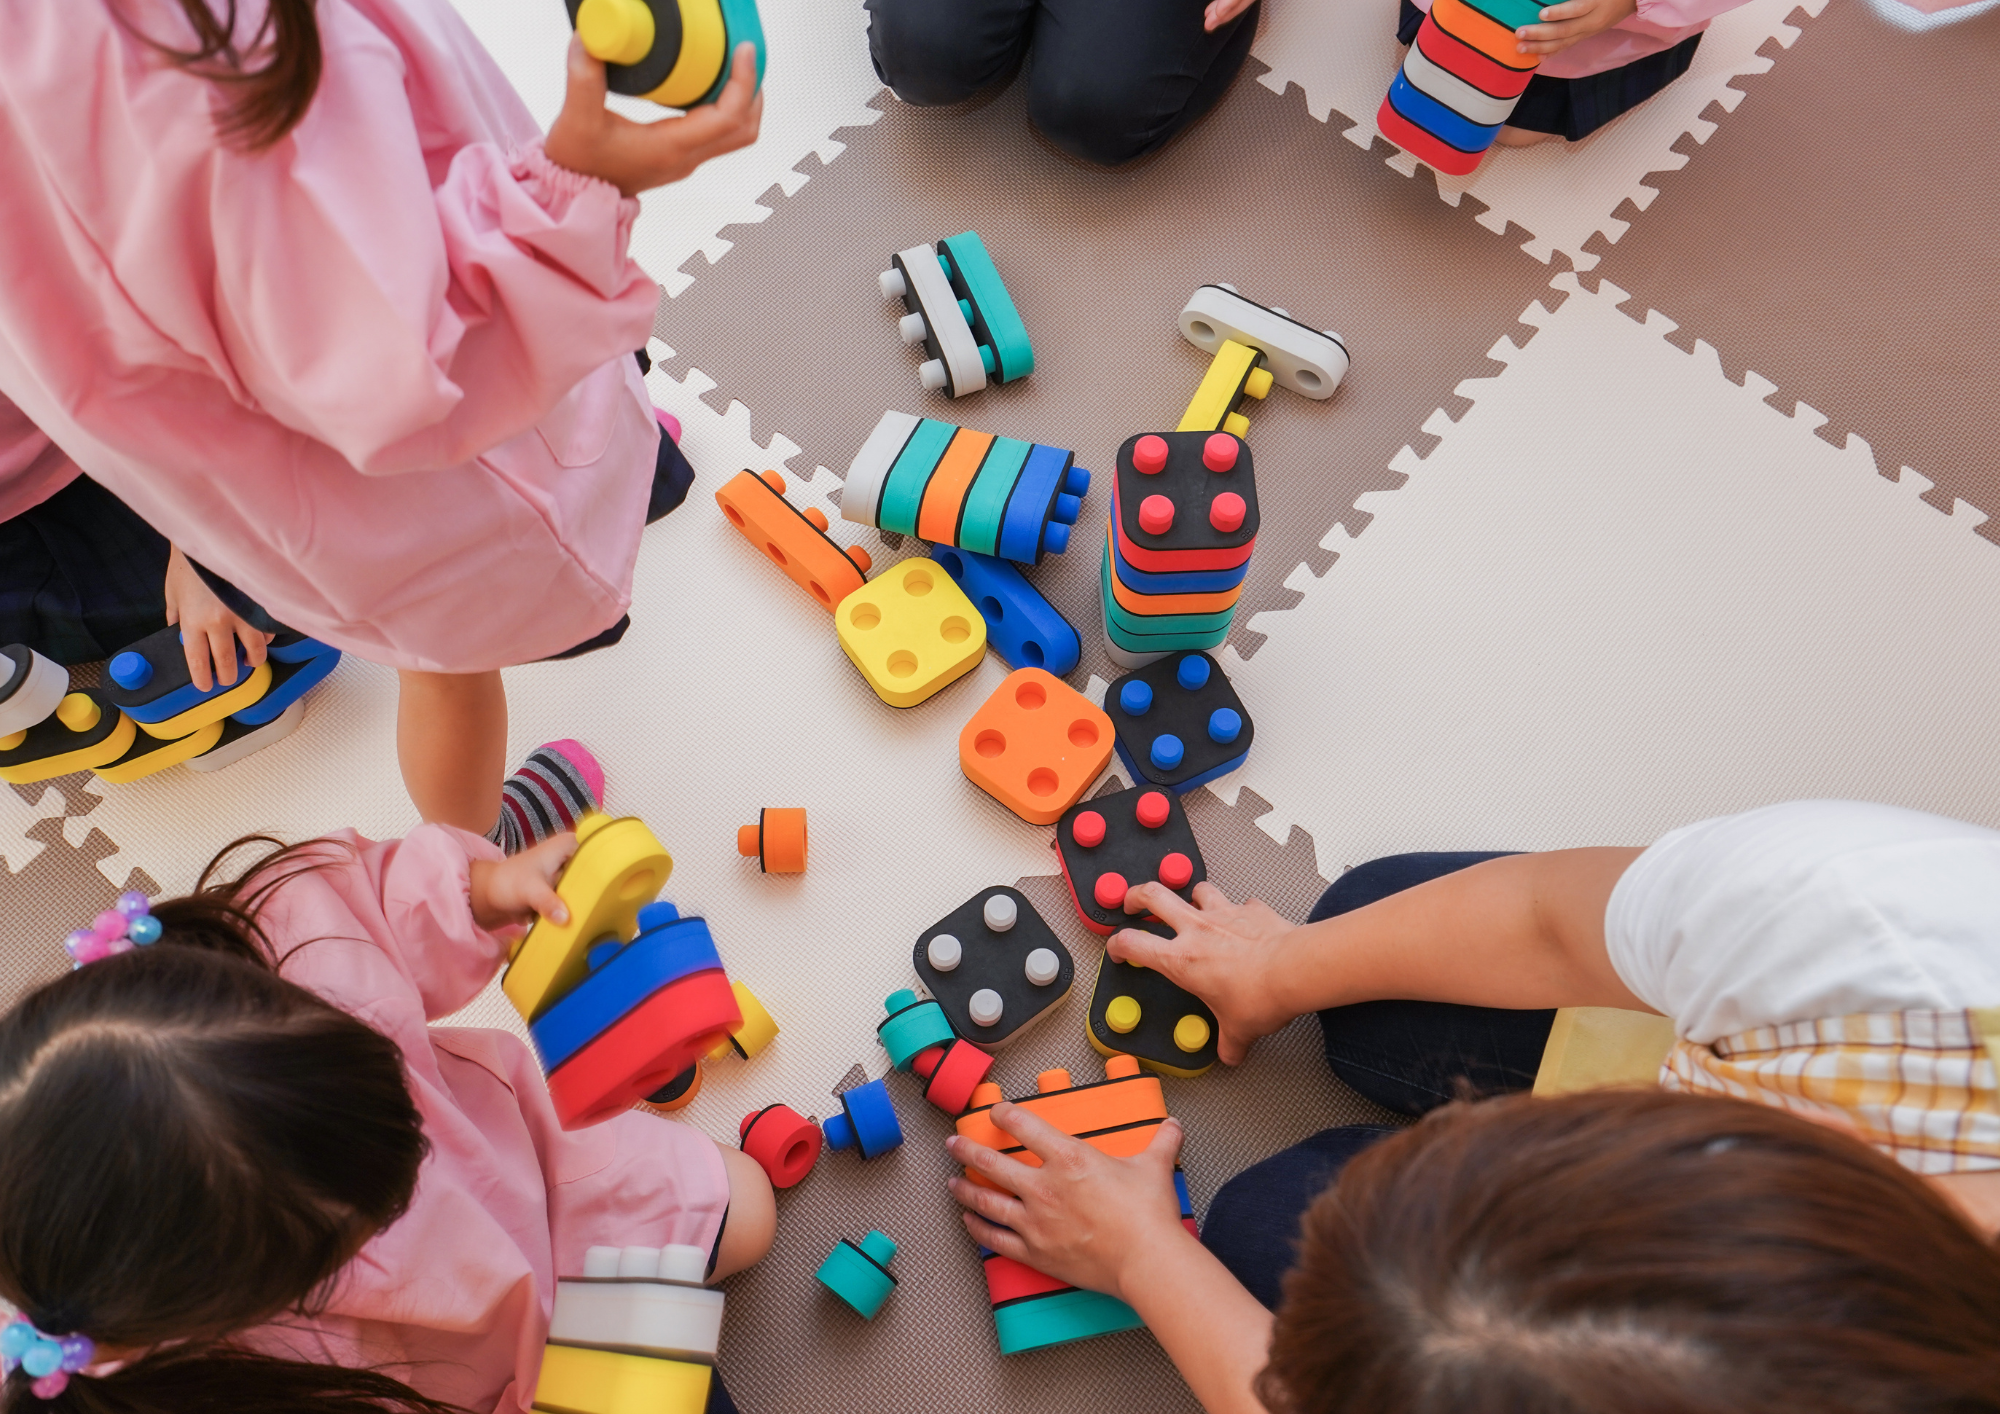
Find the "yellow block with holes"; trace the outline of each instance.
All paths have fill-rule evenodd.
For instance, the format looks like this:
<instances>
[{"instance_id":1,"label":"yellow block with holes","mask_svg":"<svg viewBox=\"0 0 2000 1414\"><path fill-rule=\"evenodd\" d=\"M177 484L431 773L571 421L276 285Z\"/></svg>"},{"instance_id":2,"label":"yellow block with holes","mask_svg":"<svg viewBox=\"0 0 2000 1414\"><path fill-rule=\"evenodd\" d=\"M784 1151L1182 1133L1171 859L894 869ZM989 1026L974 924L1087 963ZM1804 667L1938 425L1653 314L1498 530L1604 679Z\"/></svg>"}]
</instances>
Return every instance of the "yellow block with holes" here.
<instances>
[{"instance_id":1,"label":"yellow block with holes","mask_svg":"<svg viewBox=\"0 0 2000 1414\"><path fill-rule=\"evenodd\" d=\"M1273 374L1259 364L1262 356L1257 349L1226 339L1213 357L1208 370L1176 429L1181 432L1226 430L1240 437L1247 435L1248 419L1233 410L1242 396L1262 400L1273 385Z\"/></svg>"},{"instance_id":2,"label":"yellow block with holes","mask_svg":"<svg viewBox=\"0 0 2000 1414\"><path fill-rule=\"evenodd\" d=\"M271 685L273 673L271 664L267 659L233 687L163 721L139 724L142 731L155 738L173 740L185 737L252 705L264 697Z\"/></svg>"},{"instance_id":3,"label":"yellow block with holes","mask_svg":"<svg viewBox=\"0 0 2000 1414\"><path fill-rule=\"evenodd\" d=\"M519 946L502 981L503 990L525 1019L533 1021L587 976L587 954L592 945L610 935L627 942L636 935L638 911L653 900L672 874L673 860L642 821L634 817L613 818L595 812L578 823L578 845L556 889L569 911L570 923L559 925L538 917Z\"/></svg>"},{"instance_id":4,"label":"yellow block with holes","mask_svg":"<svg viewBox=\"0 0 2000 1414\"><path fill-rule=\"evenodd\" d=\"M681 49L674 67L660 86L643 96L664 106L686 108L700 101L714 85L727 60L727 35L719 0L679 0L682 31Z\"/></svg>"},{"instance_id":5,"label":"yellow block with holes","mask_svg":"<svg viewBox=\"0 0 2000 1414\"><path fill-rule=\"evenodd\" d=\"M602 62L624 65L638 64L651 53L656 34L656 25L651 7L642 0L583 0L576 15L575 29L587 52Z\"/></svg>"},{"instance_id":6,"label":"yellow block with holes","mask_svg":"<svg viewBox=\"0 0 2000 1414\"><path fill-rule=\"evenodd\" d=\"M94 768L94 773L104 781L121 784L141 779L189 760L213 748L224 733L224 722L216 721L188 735L173 739L161 739L142 734L136 736L133 746L123 755L111 763Z\"/></svg>"},{"instance_id":7,"label":"yellow block with holes","mask_svg":"<svg viewBox=\"0 0 2000 1414\"><path fill-rule=\"evenodd\" d=\"M835 611L837 634L842 648L879 697L891 706L911 708L975 668L986 651L987 633L984 619L951 577L929 559L915 558L902 561L842 599Z\"/></svg>"},{"instance_id":8,"label":"yellow block with holes","mask_svg":"<svg viewBox=\"0 0 2000 1414\"><path fill-rule=\"evenodd\" d=\"M554 1344L547 1345L532 1407L553 1414L703 1414L709 1394L711 1368L706 1365Z\"/></svg>"}]
</instances>

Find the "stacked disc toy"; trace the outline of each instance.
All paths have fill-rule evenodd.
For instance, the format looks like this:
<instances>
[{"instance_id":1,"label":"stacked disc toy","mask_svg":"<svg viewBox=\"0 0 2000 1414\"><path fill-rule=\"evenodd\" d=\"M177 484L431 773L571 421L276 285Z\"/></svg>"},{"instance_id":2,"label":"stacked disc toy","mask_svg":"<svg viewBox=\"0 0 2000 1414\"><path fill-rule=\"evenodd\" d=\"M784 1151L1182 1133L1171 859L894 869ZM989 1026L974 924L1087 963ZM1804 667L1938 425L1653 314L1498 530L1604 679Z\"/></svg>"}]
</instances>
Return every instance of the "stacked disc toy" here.
<instances>
[{"instance_id":1,"label":"stacked disc toy","mask_svg":"<svg viewBox=\"0 0 2000 1414\"><path fill-rule=\"evenodd\" d=\"M765 41L755 0L565 0L571 22L589 54L607 64L607 86L612 93L642 97L669 107L683 109L716 101L729 76L731 54L746 40L755 46L757 83L761 85L765 67Z\"/></svg>"},{"instance_id":2,"label":"stacked disc toy","mask_svg":"<svg viewBox=\"0 0 2000 1414\"><path fill-rule=\"evenodd\" d=\"M1220 645L1227 636L1254 548L1259 521L1252 456L1247 443L1229 431L1137 434L1120 447L1102 571L1104 621L1112 657L1124 667L1139 667L1172 653L1206 650Z\"/></svg>"},{"instance_id":3,"label":"stacked disc toy","mask_svg":"<svg viewBox=\"0 0 2000 1414\"><path fill-rule=\"evenodd\" d=\"M1518 53L1517 28L1540 22L1540 5L1533 0L1435 0L1378 112L1378 128L1394 143L1443 173L1463 176L1474 172L1531 79L1542 56Z\"/></svg>"}]
</instances>

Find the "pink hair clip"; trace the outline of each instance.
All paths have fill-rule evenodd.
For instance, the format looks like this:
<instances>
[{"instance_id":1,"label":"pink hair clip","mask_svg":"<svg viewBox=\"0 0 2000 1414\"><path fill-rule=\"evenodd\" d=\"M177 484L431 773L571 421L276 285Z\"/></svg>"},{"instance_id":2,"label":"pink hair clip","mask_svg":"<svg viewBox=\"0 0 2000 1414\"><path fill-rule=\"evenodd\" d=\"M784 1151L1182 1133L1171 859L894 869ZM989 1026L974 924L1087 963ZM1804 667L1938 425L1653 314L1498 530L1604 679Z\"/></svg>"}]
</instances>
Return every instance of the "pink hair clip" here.
<instances>
[{"instance_id":1,"label":"pink hair clip","mask_svg":"<svg viewBox=\"0 0 2000 1414\"><path fill-rule=\"evenodd\" d=\"M24 1369L33 1378L32 1393L44 1400L54 1399L67 1388L70 1375L86 1368L95 1359L95 1345L89 1337L79 1334L58 1337L45 1334L24 1318L17 1317L0 1331L0 1377L11 1375L16 1368Z\"/></svg>"},{"instance_id":2,"label":"pink hair clip","mask_svg":"<svg viewBox=\"0 0 2000 1414\"><path fill-rule=\"evenodd\" d=\"M129 891L120 895L113 907L97 915L90 927L72 932L65 941L65 947L77 968L113 955L155 942L161 936L162 926L150 913L150 902L144 893Z\"/></svg>"}]
</instances>

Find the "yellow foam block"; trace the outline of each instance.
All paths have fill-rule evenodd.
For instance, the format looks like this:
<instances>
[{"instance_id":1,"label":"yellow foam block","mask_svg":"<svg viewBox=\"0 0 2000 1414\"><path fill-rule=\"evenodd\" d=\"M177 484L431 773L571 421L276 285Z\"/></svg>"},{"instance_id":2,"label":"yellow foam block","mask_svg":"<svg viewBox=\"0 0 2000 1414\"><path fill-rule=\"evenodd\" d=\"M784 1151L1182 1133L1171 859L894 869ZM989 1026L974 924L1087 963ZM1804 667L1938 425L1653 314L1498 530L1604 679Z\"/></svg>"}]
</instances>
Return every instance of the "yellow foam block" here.
<instances>
[{"instance_id":1,"label":"yellow foam block","mask_svg":"<svg viewBox=\"0 0 2000 1414\"><path fill-rule=\"evenodd\" d=\"M272 665L266 660L233 688L207 699L184 712L158 722L140 724L140 729L152 737L171 740L185 737L250 706L261 699L271 687Z\"/></svg>"},{"instance_id":2,"label":"yellow foam block","mask_svg":"<svg viewBox=\"0 0 2000 1414\"><path fill-rule=\"evenodd\" d=\"M1258 366L1261 355L1257 350L1231 340L1224 340L1176 429L1181 432L1226 430L1243 437L1248 426L1247 420L1234 410L1242 396L1262 399L1272 386L1272 374Z\"/></svg>"},{"instance_id":3,"label":"yellow foam block","mask_svg":"<svg viewBox=\"0 0 2000 1414\"><path fill-rule=\"evenodd\" d=\"M742 982L731 980L731 989L743 1018L742 1024L725 1040L707 1054L706 1059L719 1061L733 1051L746 1059L756 1056L779 1034L780 1028L758 998Z\"/></svg>"},{"instance_id":4,"label":"yellow foam block","mask_svg":"<svg viewBox=\"0 0 2000 1414\"><path fill-rule=\"evenodd\" d=\"M172 739L162 739L142 734L136 735L132 747L116 761L93 769L99 778L114 783L125 783L141 779L202 754L214 747L224 732L224 722L216 721L185 736Z\"/></svg>"},{"instance_id":5,"label":"yellow foam block","mask_svg":"<svg viewBox=\"0 0 2000 1414\"><path fill-rule=\"evenodd\" d=\"M706 1365L561 1345L547 1345L532 1407L554 1414L703 1414L708 1397L712 1369Z\"/></svg>"},{"instance_id":6,"label":"yellow foam block","mask_svg":"<svg viewBox=\"0 0 2000 1414\"><path fill-rule=\"evenodd\" d=\"M987 630L983 618L949 575L928 559L914 558L900 562L842 600L835 613L838 638L845 653L884 702L897 707L913 707L972 670L984 656Z\"/></svg>"},{"instance_id":7,"label":"yellow foam block","mask_svg":"<svg viewBox=\"0 0 2000 1414\"><path fill-rule=\"evenodd\" d=\"M0 781L16 784L28 784L106 765L118 760L131 749L137 734L133 721L108 703L97 689L85 689L65 695L52 717L0 740L0 757L17 756L24 758L0 766ZM116 721L106 727L106 713L116 713Z\"/></svg>"},{"instance_id":8,"label":"yellow foam block","mask_svg":"<svg viewBox=\"0 0 2000 1414\"><path fill-rule=\"evenodd\" d=\"M588 948L610 935L628 942L637 932L637 912L654 899L673 871L673 860L642 821L632 816L616 819L595 812L578 823L578 848L556 888L570 912L570 922L561 926L538 918L522 941L502 981L503 991L526 1019L535 1020L586 976Z\"/></svg>"},{"instance_id":9,"label":"yellow foam block","mask_svg":"<svg viewBox=\"0 0 2000 1414\"><path fill-rule=\"evenodd\" d=\"M681 0L679 8L682 28L681 47L675 64L665 80L645 97L664 106L686 108L698 102L714 84L728 60L726 27L719 0Z\"/></svg>"}]
</instances>

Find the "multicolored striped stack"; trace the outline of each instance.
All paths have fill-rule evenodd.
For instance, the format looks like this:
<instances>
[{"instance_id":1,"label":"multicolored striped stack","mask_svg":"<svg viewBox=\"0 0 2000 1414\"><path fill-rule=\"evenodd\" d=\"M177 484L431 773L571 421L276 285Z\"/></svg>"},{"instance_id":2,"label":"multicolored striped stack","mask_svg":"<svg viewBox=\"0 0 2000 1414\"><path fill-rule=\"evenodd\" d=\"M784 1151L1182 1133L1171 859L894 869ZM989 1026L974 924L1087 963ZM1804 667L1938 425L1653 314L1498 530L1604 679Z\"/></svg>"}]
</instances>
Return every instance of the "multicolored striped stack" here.
<instances>
[{"instance_id":1,"label":"multicolored striped stack","mask_svg":"<svg viewBox=\"0 0 2000 1414\"><path fill-rule=\"evenodd\" d=\"M1472 174L1510 115L1542 57L1518 52L1517 28L1540 23L1540 5L1532 0L1434 0L1378 113L1377 123L1384 136L1442 173L1461 176Z\"/></svg>"}]
</instances>

